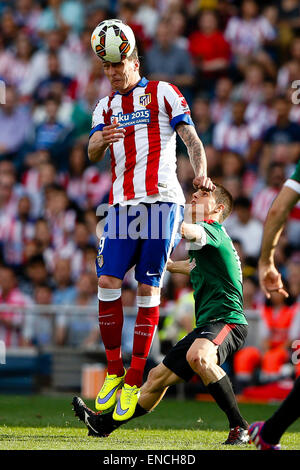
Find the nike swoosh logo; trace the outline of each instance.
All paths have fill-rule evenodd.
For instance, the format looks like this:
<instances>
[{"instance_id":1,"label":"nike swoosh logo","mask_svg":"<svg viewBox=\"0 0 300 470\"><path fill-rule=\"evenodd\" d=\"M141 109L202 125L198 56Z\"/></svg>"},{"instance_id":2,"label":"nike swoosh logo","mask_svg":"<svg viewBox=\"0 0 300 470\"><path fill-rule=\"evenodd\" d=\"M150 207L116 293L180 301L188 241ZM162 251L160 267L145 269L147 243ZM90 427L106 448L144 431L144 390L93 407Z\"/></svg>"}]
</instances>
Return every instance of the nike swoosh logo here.
<instances>
[{"instance_id":1,"label":"nike swoosh logo","mask_svg":"<svg viewBox=\"0 0 300 470\"><path fill-rule=\"evenodd\" d=\"M117 404L116 412L117 414L122 416L123 415L128 411L129 407L125 410L123 410L120 404L120 401L118 401Z\"/></svg>"},{"instance_id":2,"label":"nike swoosh logo","mask_svg":"<svg viewBox=\"0 0 300 470\"><path fill-rule=\"evenodd\" d=\"M213 332L205 331L203 332L200 333L202 334L213 334Z\"/></svg>"},{"instance_id":3,"label":"nike swoosh logo","mask_svg":"<svg viewBox=\"0 0 300 470\"><path fill-rule=\"evenodd\" d=\"M88 419L89 417L89 416L85 410L84 409L84 414L85 416L84 421L86 425L90 428L96 433L98 434L98 431L94 428L91 425Z\"/></svg>"},{"instance_id":4,"label":"nike swoosh logo","mask_svg":"<svg viewBox=\"0 0 300 470\"><path fill-rule=\"evenodd\" d=\"M159 271L158 273L149 273L149 271L147 271L146 275L149 276L153 276L160 275Z\"/></svg>"},{"instance_id":5,"label":"nike swoosh logo","mask_svg":"<svg viewBox=\"0 0 300 470\"><path fill-rule=\"evenodd\" d=\"M103 398L98 397L97 400L98 404L103 404L107 402L112 396L115 391L120 387L118 386L116 386Z\"/></svg>"}]
</instances>

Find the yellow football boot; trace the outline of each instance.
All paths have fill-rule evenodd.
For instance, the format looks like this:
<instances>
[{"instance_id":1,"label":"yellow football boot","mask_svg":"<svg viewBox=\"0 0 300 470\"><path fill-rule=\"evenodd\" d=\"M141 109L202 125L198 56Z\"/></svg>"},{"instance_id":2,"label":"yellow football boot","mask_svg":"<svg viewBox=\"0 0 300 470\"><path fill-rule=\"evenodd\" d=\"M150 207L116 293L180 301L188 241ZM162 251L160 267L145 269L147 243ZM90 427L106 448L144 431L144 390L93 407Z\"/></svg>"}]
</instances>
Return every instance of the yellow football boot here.
<instances>
[{"instance_id":1,"label":"yellow football boot","mask_svg":"<svg viewBox=\"0 0 300 470\"><path fill-rule=\"evenodd\" d=\"M124 375L120 377L116 375L111 375L107 374L104 382L102 387L97 396L95 402L95 408L99 411L105 411L111 408L115 405L117 400L116 396L119 389L123 386L124 382L125 372Z\"/></svg>"},{"instance_id":2,"label":"yellow football boot","mask_svg":"<svg viewBox=\"0 0 300 470\"><path fill-rule=\"evenodd\" d=\"M122 388L120 397L116 405L113 415L113 419L117 421L125 421L132 417L135 411L136 406L140 395L140 389L136 385L132 386L125 383Z\"/></svg>"}]
</instances>

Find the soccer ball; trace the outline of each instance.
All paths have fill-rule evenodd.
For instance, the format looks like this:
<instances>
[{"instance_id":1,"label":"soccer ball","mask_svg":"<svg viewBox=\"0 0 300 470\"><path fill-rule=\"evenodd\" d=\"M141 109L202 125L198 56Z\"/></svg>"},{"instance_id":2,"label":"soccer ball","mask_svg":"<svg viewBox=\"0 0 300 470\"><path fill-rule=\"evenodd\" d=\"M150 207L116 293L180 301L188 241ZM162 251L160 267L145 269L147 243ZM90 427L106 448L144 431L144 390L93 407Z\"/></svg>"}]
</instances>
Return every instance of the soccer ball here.
<instances>
[{"instance_id":1,"label":"soccer ball","mask_svg":"<svg viewBox=\"0 0 300 470\"><path fill-rule=\"evenodd\" d=\"M131 28L120 20L116 19L106 20L97 25L91 36L91 45L96 55L104 61L115 63L119 63L124 59L131 54L135 46L135 37Z\"/></svg>"}]
</instances>

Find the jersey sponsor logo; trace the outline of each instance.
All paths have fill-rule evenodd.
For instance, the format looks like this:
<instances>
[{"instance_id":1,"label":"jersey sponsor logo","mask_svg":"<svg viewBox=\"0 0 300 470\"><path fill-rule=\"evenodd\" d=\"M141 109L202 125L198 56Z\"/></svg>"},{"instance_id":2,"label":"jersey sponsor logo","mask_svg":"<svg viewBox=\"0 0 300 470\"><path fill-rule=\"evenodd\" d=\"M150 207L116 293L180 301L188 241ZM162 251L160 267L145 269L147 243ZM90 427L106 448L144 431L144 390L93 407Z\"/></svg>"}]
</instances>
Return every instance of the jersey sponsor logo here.
<instances>
[{"instance_id":1,"label":"jersey sponsor logo","mask_svg":"<svg viewBox=\"0 0 300 470\"><path fill-rule=\"evenodd\" d=\"M116 115L112 115L111 118L111 123L113 123L114 118L117 118L120 127L122 128L140 124L149 124L151 121L151 115L150 110L144 109L146 110L142 110L124 114L120 112Z\"/></svg>"},{"instance_id":2,"label":"jersey sponsor logo","mask_svg":"<svg viewBox=\"0 0 300 470\"><path fill-rule=\"evenodd\" d=\"M141 106L145 106L145 107L149 104L151 103L151 93L147 93L149 94L141 95L139 98L139 103Z\"/></svg>"}]
</instances>

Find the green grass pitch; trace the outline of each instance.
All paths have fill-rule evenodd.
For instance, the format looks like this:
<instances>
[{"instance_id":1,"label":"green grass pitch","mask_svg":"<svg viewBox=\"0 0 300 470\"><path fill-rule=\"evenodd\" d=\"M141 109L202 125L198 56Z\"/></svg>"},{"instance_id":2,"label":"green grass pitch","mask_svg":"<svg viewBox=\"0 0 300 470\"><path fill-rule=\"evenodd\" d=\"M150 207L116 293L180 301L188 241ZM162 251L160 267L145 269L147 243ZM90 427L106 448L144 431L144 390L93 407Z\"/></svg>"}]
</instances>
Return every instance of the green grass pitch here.
<instances>
[{"instance_id":1,"label":"green grass pitch","mask_svg":"<svg viewBox=\"0 0 300 470\"><path fill-rule=\"evenodd\" d=\"M86 428L74 416L71 405L72 394L60 396L16 396L0 395L0 450L161 450L229 450L234 450L238 447L225 446L221 445L228 433L226 420L223 414L213 402L199 402L190 400L180 401L167 397L157 408L154 412L133 421L116 430L110 437L101 439L88 437ZM240 404L241 411L249 423L255 420L263 420L270 416L278 405L264 405ZM300 450L300 419L289 428L281 440L283 450ZM242 449L255 450L253 445L246 445ZM89 407L93 408L92 400L86 400Z\"/></svg>"}]
</instances>

